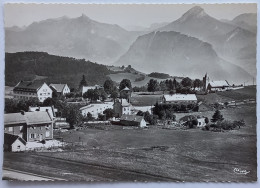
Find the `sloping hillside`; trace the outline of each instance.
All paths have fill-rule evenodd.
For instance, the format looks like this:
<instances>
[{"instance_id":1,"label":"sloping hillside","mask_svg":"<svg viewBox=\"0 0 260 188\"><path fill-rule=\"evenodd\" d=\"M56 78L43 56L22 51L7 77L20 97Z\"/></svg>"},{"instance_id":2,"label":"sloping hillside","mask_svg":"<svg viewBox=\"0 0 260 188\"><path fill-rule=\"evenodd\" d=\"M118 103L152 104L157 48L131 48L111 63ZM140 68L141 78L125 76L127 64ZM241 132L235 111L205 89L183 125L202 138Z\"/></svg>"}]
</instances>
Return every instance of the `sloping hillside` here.
<instances>
[{"instance_id":1,"label":"sloping hillside","mask_svg":"<svg viewBox=\"0 0 260 188\"><path fill-rule=\"evenodd\" d=\"M44 52L21 52L17 53L5 53L5 85L9 86L13 86L17 84L20 80L28 80L39 79L39 77L43 80L49 83L67 83L72 87L77 88L83 74L85 75L88 84L103 84L108 77L107 76L110 72L105 66L90 62L83 59L77 59L73 58L50 55Z\"/></svg>"}]
</instances>

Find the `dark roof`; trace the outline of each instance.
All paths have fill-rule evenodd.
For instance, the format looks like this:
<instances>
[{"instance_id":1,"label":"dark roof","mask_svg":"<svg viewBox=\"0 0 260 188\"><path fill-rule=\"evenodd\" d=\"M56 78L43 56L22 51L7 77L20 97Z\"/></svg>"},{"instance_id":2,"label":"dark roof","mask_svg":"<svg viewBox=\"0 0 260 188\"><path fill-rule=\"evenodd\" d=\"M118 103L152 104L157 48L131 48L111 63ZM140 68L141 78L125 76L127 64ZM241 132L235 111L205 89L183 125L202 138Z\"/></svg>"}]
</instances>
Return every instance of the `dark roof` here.
<instances>
[{"instance_id":1,"label":"dark roof","mask_svg":"<svg viewBox=\"0 0 260 188\"><path fill-rule=\"evenodd\" d=\"M59 93L61 93L66 85L67 84L50 84L50 88L51 87L57 91Z\"/></svg>"},{"instance_id":2,"label":"dark roof","mask_svg":"<svg viewBox=\"0 0 260 188\"><path fill-rule=\"evenodd\" d=\"M143 116L131 115L129 115L123 114L120 119L121 120L127 121L138 122L140 123L143 119Z\"/></svg>"},{"instance_id":3,"label":"dark roof","mask_svg":"<svg viewBox=\"0 0 260 188\"><path fill-rule=\"evenodd\" d=\"M26 141L22 138L16 135L12 135L7 133L4 133L4 144L11 145L18 139L20 141L25 145L26 145Z\"/></svg>"},{"instance_id":4,"label":"dark roof","mask_svg":"<svg viewBox=\"0 0 260 188\"><path fill-rule=\"evenodd\" d=\"M21 81L15 86L13 90L16 91L25 91L23 90L30 91L36 91L45 83L39 80L34 80L36 81Z\"/></svg>"}]
</instances>

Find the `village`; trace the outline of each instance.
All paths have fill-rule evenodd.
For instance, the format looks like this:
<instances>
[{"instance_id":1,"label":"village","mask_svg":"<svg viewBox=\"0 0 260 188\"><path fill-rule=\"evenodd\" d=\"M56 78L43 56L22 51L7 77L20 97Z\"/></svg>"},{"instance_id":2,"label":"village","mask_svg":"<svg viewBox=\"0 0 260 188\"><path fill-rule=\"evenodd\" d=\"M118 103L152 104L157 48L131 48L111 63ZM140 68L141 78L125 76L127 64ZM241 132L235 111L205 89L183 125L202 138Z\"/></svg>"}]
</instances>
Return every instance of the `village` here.
<instances>
[{"instance_id":1,"label":"village","mask_svg":"<svg viewBox=\"0 0 260 188\"><path fill-rule=\"evenodd\" d=\"M148 129L156 127L171 130L180 130L197 129L207 131L214 131L218 132L237 129L246 125L243 119L238 119L232 122L224 120L221 109L231 109L243 105L255 103L255 98L246 98L242 100L235 100L209 101L205 100L206 96L217 93L234 91L244 89L243 85L236 86L229 84L227 80L215 81L211 80L207 74L201 80L197 79L193 80L187 77L182 79L180 83L174 79L166 80L160 83L152 79L147 84L147 90L143 92L133 90L130 80L124 78L119 85L110 80L106 80L103 86L100 85L88 86L83 74L78 90L72 89L65 83L61 84L53 83L47 84L39 80L33 81L20 81L13 89L6 92L6 100L4 120L4 147L5 151L17 152L24 151L38 151L56 149L71 145L73 141L64 139L62 135L69 131L73 135L70 131L78 132L82 130L93 128L106 130L120 127L123 129ZM75 143L78 143L83 139L75 134Z\"/></svg>"}]
</instances>

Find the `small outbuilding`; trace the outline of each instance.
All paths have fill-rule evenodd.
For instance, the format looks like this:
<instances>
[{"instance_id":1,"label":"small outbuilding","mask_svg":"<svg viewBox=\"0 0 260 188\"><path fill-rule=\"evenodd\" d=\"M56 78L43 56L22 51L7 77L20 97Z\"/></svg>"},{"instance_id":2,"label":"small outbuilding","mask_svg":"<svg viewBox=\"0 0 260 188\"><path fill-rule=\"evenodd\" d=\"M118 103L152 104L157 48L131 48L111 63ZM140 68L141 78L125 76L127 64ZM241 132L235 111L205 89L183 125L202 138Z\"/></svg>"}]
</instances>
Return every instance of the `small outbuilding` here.
<instances>
[{"instance_id":1,"label":"small outbuilding","mask_svg":"<svg viewBox=\"0 0 260 188\"><path fill-rule=\"evenodd\" d=\"M120 124L127 126L131 126L146 127L146 121L145 121L143 116L131 115L127 115L123 114L120 119Z\"/></svg>"},{"instance_id":2,"label":"small outbuilding","mask_svg":"<svg viewBox=\"0 0 260 188\"><path fill-rule=\"evenodd\" d=\"M9 134L5 133L4 136L4 149L5 151L16 152L25 151L26 147L26 141L22 138L16 135Z\"/></svg>"}]
</instances>

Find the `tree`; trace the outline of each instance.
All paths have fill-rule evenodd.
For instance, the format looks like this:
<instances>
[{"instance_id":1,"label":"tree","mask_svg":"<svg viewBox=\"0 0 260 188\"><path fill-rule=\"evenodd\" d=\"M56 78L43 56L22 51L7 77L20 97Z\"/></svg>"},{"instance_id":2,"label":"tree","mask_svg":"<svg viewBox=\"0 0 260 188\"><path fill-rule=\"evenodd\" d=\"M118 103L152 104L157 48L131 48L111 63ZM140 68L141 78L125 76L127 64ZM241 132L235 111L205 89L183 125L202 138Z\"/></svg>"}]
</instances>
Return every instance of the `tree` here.
<instances>
[{"instance_id":1,"label":"tree","mask_svg":"<svg viewBox=\"0 0 260 188\"><path fill-rule=\"evenodd\" d=\"M193 87L195 88L199 88L202 87L202 81L199 79L195 79L193 83Z\"/></svg>"},{"instance_id":2,"label":"tree","mask_svg":"<svg viewBox=\"0 0 260 188\"><path fill-rule=\"evenodd\" d=\"M78 108L78 106L72 105L67 105L66 108L65 113L66 121L69 123L70 127L70 128L74 128L74 125L78 124L82 121L83 117Z\"/></svg>"},{"instance_id":3,"label":"tree","mask_svg":"<svg viewBox=\"0 0 260 188\"><path fill-rule=\"evenodd\" d=\"M192 80L188 77L184 78L183 78L181 82L181 85L184 87L191 87L192 85Z\"/></svg>"},{"instance_id":4,"label":"tree","mask_svg":"<svg viewBox=\"0 0 260 188\"><path fill-rule=\"evenodd\" d=\"M150 80L148 83L148 85L147 89L149 92L153 92L157 90L158 90L158 84L157 80L151 79Z\"/></svg>"},{"instance_id":5,"label":"tree","mask_svg":"<svg viewBox=\"0 0 260 188\"><path fill-rule=\"evenodd\" d=\"M161 81L159 87L160 85L160 90L163 91L163 95L164 93L167 89L166 83L163 81Z\"/></svg>"},{"instance_id":6,"label":"tree","mask_svg":"<svg viewBox=\"0 0 260 188\"><path fill-rule=\"evenodd\" d=\"M118 96L118 92L115 90L111 93L110 97L115 101L115 100Z\"/></svg>"},{"instance_id":7,"label":"tree","mask_svg":"<svg viewBox=\"0 0 260 188\"><path fill-rule=\"evenodd\" d=\"M56 90L54 89L53 88L52 97L53 98L58 98L58 94Z\"/></svg>"},{"instance_id":8,"label":"tree","mask_svg":"<svg viewBox=\"0 0 260 188\"><path fill-rule=\"evenodd\" d=\"M128 87L131 91L132 87L131 82L129 79L124 79L120 82L119 89L120 91L126 87Z\"/></svg>"},{"instance_id":9,"label":"tree","mask_svg":"<svg viewBox=\"0 0 260 188\"><path fill-rule=\"evenodd\" d=\"M115 116L115 111L113 109L109 108L105 110L104 109L103 114L104 114L106 115L106 119L109 119Z\"/></svg>"},{"instance_id":10,"label":"tree","mask_svg":"<svg viewBox=\"0 0 260 188\"><path fill-rule=\"evenodd\" d=\"M209 120L207 116L205 119L205 123L208 124L209 122Z\"/></svg>"},{"instance_id":11,"label":"tree","mask_svg":"<svg viewBox=\"0 0 260 188\"><path fill-rule=\"evenodd\" d=\"M99 112L98 116L98 120L103 121L107 120L106 119L106 115L100 114Z\"/></svg>"},{"instance_id":12,"label":"tree","mask_svg":"<svg viewBox=\"0 0 260 188\"><path fill-rule=\"evenodd\" d=\"M93 100L96 101L100 99L100 91L98 89L94 89L93 96Z\"/></svg>"},{"instance_id":13,"label":"tree","mask_svg":"<svg viewBox=\"0 0 260 188\"><path fill-rule=\"evenodd\" d=\"M173 90L174 88L173 81L170 79L168 82L168 90Z\"/></svg>"},{"instance_id":14,"label":"tree","mask_svg":"<svg viewBox=\"0 0 260 188\"><path fill-rule=\"evenodd\" d=\"M86 91L83 95L84 100L85 99L87 98L90 99L92 102L94 94L94 90L92 89L88 89L87 92Z\"/></svg>"},{"instance_id":15,"label":"tree","mask_svg":"<svg viewBox=\"0 0 260 188\"><path fill-rule=\"evenodd\" d=\"M89 112L86 114L88 115L83 118L85 122L86 121L93 121L94 119L94 118L90 112Z\"/></svg>"},{"instance_id":16,"label":"tree","mask_svg":"<svg viewBox=\"0 0 260 188\"><path fill-rule=\"evenodd\" d=\"M112 80L107 80L105 81L103 87L104 85L104 90L107 94L111 94L114 90L114 84Z\"/></svg>"},{"instance_id":17,"label":"tree","mask_svg":"<svg viewBox=\"0 0 260 188\"><path fill-rule=\"evenodd\" d=\"M5 99L5 104L4 109L5 113L15 113L20 111L17 109L17 101L12 99L7 99L9 98Z\"/></svg>"},{"instance_id":18,"label":"tree","mask_svg":"<svg viewBox=\"0 0 260 188\"><path fill-rule=\"evenodd\" d=\"M44 100L42 106L56 106L56 104L57 100L53 98L48 98Z\"/></svg>"},{"instance_id":19,"label":"tree","mask_svg":"<svg viewBox=\"0 0 260 188\"><path fill-rule=\"evenodd\" d=\"M85 75L83 75L82 78L81 82L80 80L79 88L84 87L82 86L87 86L87 82L85 78Z\"/></svg>"},{"instance_id":20,"label":"tree","mask_svg":"<svg viewBox=\"0 0 260 188\"><path fill-rule=\"evenodd\" d=\"M223 116L219 110L216 110L212 117L211 122L215 123L216 122L220 122L224 120Z\"/></svg>"}]
</instances>

